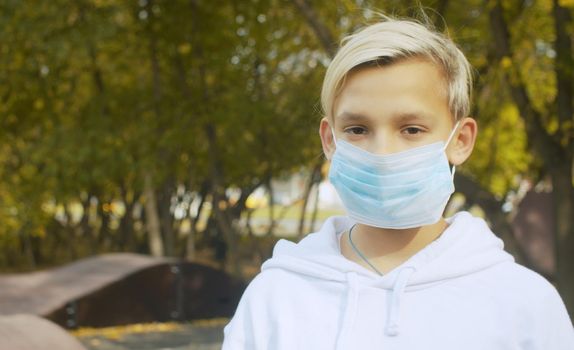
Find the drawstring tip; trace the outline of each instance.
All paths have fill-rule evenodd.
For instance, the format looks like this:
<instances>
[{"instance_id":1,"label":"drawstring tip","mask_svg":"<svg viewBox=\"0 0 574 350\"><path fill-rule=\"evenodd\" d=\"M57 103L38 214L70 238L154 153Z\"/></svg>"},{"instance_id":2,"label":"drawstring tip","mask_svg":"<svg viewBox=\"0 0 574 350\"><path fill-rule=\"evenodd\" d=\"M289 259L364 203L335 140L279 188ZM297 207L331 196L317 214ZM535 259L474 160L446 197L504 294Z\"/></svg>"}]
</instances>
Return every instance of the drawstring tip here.
<instances>
[{"instance_id":1,"label":"drawstring tip","mask_svg":"<svg viewBox=\"0 0 574 350\"><path fill-rule=\"evenodd\" d=\"M399 329L398 325L394 324L392 325L388 325L390 326L386 327L386 334L389 336L394 336L398 335L399 331Z\"/></svg>"}]
</instances>

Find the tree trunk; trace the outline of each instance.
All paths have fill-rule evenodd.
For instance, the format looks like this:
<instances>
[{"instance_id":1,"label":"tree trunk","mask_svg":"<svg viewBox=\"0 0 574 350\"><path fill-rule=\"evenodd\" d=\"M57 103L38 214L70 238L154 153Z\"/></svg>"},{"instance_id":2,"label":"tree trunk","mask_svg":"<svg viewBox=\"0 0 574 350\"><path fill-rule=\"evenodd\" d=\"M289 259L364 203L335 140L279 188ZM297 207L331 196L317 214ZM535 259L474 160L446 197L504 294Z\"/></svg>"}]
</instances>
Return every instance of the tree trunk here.
<instances>
[{"instance_id":1,"label":"tree trunk","mask_svg":"<svg viewBox=\"0 0 574 350\"><path fill-rule=\"evenodd\" d=\"M317 37L321 45L328 54L333 57L337 51L336 42L330 30L319 20L317 15L314 9L311 5L308 0L291 0L295 6L305 18Z\"/></svg>"},{"instance_id":2,"label":"tree trunk","mask_svg":"<svg viewBox=\"0 0 574 350\"><path fill-rule=\"evenodd\" d=\"M185 257L186 261L194 261L196 257L196 249L195 242L196 238L195 237L197 233L197 223L203 210L203 208L205 201L205 195L202 195L200 203L198 207L198 211L195 217L196 218L190 217L190 232L187 238L186 244Z\"/></svg>"},{"instance_id":3,"label":"tree trunk","mask_svg":"<svg viewBox=\"0 0 574 350\"><path fill-rule=\"evenodd\" d=\"M206 198L208 194L209 188L209 181L204 181L201 188L199 195L201 199L195 217L190 217L191 222L190 225L190 233L187 240L186 248L186 252L185 256L188 261L194 261L196 252L195 245L195 237L198 231L197 229L197 225L203 211L204 206L206 202Z\"/></svg>"},{"instance_id":4,"label":"tree trunk","mask_svg":"<svg viewBox=\"0 0 574 350\"><path fill-rule=\"evenodd\" d=\"M238 259L238 245L236 233L232 225L232 221L226 210L228 208L221 208L219 204L226 203L225 196L217 189L213 191L213 198L212 207L215 223L220 235L225 239L221 243L217 237L219 246L215 248L223 250L225 271L226 270L234 276L241 276L241 272Z\"/></svg>"},{"instance_id":5,"label":"tree trunk","mask_svg":"<svg viewBox=\"0 0 574 350\"><path fill-rule=\"evenodd\" d=\"M97 211L100 218L100 225L98 233L98 239L99 245L101 249L106 250L109 248L110 234L109 225L110 221L110 217L108 213L103 210L104 201L98 197L98 202Z\"/></svg>"},{"instance_id":6,"label":"tree trunk","mask_svg":"<svg viewBox=\"0 0 574 350\"><path fill-rule=\"evenodd\" d=\"M29 231L29 224L24 224L20 231L20 237L21 246L23 254L26 258L28 266L31 271L36 269L36 261L33 250L32 243Z\"/></svg>"},{"instance_id":7,"label":"tree trunk","mask_svg":"<svg viewBox=\"0 0 574 350\"><path fill-rule=\"evenodd\" d=\"M150 174L146 174L144 178L144 204L146 220L145 221L147 231L149 251L152 256L159 257L163 256L164 252L160 226L160 220L157 207L157 202L155 192L153 185L152 179Z\"/></svg>"},{"instance_id":8,"label":"tree trunk","mask_svg":"<svg viewBox=\"0 0 574 350\"><path fill-rule=\"evenodd\" d=\"M456 191L463 194L469 206L476 204L485 212L486 216L491 222L493 232L503 240L506 250L514 256L518 262L530 268L534 267L530 257L522 248L517 241L512 228L508 220L508 216L502 211L503 202L495 198L493 194L483 188L477 183L463 174L457 173L454 179Z\"/></svg>"},{"instance_id":9,"label":"tree trunk","mask_svg":"<svg viewBox=\"0 0 574 350\"><path fill-rule=\"evenodd\" d=\"M266 235L267 236L273 235L276 224L275 215L275 209L274 204L275 200L274 195L274 191L272 183L272 177L270 173L267 176L266 186L268 191L268 204L269 208L268 212L269 216L269 226Z\"/></svg>"},{"instance_id":10,"label":"tree trunk","mask_svg":"<svg viewBox=\"0 0 574 350\"><path fill-rule=\"evenodd\" d=\"M305 231L305 227L306 209L308 205L308 202L313 185L320 182L321 176L320 172L323 164L323 159L319 160L312 169L312 170L307 183L303 197L303 202L301 210L299 225L298 230L298 238L299 240L304 237Z\"/></svg>"},{"instance_id":11,"label":"tree trunk","mask_svg":"<svg viewBox=\"0 0 574 350\"><path fill-rule=\"evenodd\" d=\"M556 229L555 250L557 252L556 261L557 270L556 281L562 297L569 311L571 318L574 318L574 229L573 224L574 202L574 190L572 187L572 169L568 166L559 166L551 172L553 187L552 195L554 200Z\"/></svg>"},{"instance_id":12,"label":"tree trunk","mask_svg":"<svg viewBox=\"0 0 574 350\"><path fill-rule=\"evenodd\" d=\"M88 193L85 198L82 202L83 211L81 220L79 224L79 228L82 236L89 241L89 250L91 255L95 254L98 248L97 243L96 237L94 237L93 229L90 225L90 213L92 193Z\"/></svg>"},{"instance_id":13,"label":"tree trunk","mask_svg":"<svg viewBox=\"0 0 574 350\"><path fill-rule=\"evenodd\" d=\"M545 115L535 109L527 92L526 86L520 71L512 66L505 70L506 79L509 84L511 95L520 112L525 124L531 149L538 155L546 172L550 174L553 182L553 190L552 194L555 205L555 218L557 254L557 279L559 289L571 316L574 316L574 281L572 277L574 269L574 238L573 219L574 199L572 181L572 170L574 159L574 144L571 129L573 114L572 65L573 63L570 40L567 36L566 29L573 22L567 10L561 7L558 0L554 0L553 5L553 12L556 34L555 49L557 54L555 62L557 95L553 104L557 106L557 111L560 128L556 134L550 134L546 129L542 121L552 119L551 111L547 111ZM508 26L504 14L502 3L498 0L489 9L489 21L492 34L495 43L494 47L498 59L512 59L513 54ZM566 50L561 45L568 45Z\"/></svg>"},{"instance_id":14,"label":"tree trunk","mask_svg":"<svg viewBox=\"0 0 574 350\"><path fill-rule=\"evenodd\" d=\"M171 212L171 199L174 187L173 181L167 180L162 187L159 198L158 198L160 225L161 231L163 235L165 256L169 256L171 257L175 256L175 239L173 225L173 216Z\"/></svg>"},{"instance_id":15,"label":"tree trunk","mask_svg":"<svg viewBox=\"0 0 574 350\"><path fill-rule=\"evenodd\" d=\"M134 224L134 220L133 213L135 205L139 199L140 195L136 194L129 196L128 192L123 184L121 187L122 200L125 206L125 213L120 220L119 230L118 235L118 245L121 250L130 250L135 249Z\"/></svg>"},{"instance_id":16,"label":"tree trunk","mask_svg":"<svg viewBox=\"0 0 574 350\"><path fill-rule=\"evenodd\" d=\"M196 231L194 223L193 224L193 220L190 225L190 231L186 241L185 254L185 260L192 262L196 259L196 250L195 241Z\"/></svg>"},{"instance_id":17,"label":"tree trunk","mask_svg":"<svg viewBox=\"0 0 574 350\"><path fill-rule=\"evenodd\" d=\"M311 219L310 230L308 231L312 232L315 232L315 224L317 219L319 206L319 198L320 182L315 183L315 194L313 208Z\"/></svg>"}]
</instances>

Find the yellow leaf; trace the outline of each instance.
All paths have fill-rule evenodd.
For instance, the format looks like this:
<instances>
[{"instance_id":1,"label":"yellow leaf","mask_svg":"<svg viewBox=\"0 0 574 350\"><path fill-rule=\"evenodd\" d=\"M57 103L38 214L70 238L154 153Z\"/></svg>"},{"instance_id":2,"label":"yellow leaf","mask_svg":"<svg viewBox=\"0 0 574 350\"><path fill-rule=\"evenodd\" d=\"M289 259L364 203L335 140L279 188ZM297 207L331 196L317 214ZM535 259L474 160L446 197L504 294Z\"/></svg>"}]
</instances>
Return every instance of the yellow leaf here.
<instances>
[{"instance_id":1,"label":"yellow leaf","mask_svg":"<svg viewBox=\"0 0 574 350\"><path fill-rule=\"evenodd\" d=\"M184 43L178 46L178 52L183 55L186 55L190 53L191 49L191 45L188 43Z\"/></svg>"},{"instance_id":2,"label":"yellow leaf","mask_svg":"<svg viewBox=\"0 0 574 350\"><path fill-rule=\"evenodd\" d=\"M46 231L44 227L38 227L34 232L33 234L35 237L44 238L46 237Z\"/></svg>"},{"instance_id":3,"label":"yellow leaf","mask_svg":"<svg viewBox=\"0 0 574 350\"><path fill-rule=\"evenodd\" d=\"M504 69L506 69L510 68L512 64L512 59L507 56L506 56L501 60L501 64Z\"/></svg>"},{"instance_id":4,"label":"yellow leaf","mask_svg":"<svg viewBox=\"0 0 574 350\"><path fill-rule=\"evenodd\" d=\"M43 99L39 98L41 99L36 99L34 102L34 108L37 110L42 110L44 107L44 103Z\"/></svg>"},{"instance_id":5,"label":"yellow leaf","mask_svg":"<svg viewBox=\"0 0 574 350\"><path fill-rule=\"evenodd\" d=\"M558 2L560 6L568 8L570 8L574 7L574 0L559 0Z\"/></svg>"}]
</instances>

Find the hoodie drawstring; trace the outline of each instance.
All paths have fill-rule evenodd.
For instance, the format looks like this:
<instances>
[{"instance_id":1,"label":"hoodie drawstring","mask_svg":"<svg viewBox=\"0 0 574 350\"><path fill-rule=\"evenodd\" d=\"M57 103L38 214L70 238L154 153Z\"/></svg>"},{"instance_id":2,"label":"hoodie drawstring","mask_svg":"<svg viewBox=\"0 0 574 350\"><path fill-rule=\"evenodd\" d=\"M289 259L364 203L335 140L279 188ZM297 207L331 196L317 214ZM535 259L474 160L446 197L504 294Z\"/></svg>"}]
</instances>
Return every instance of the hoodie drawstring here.
<instances>
[{"instance_id":1,"label":"hoodie drawstring","mask_svg":"<svg viewBox=\"0 0 574 350\"><path fill-rule=\"evenodd\" d=\"M342 324L337 341L336 350L345 349L353 348L348 346L347 347L348 336L351 326L353 325L357 309L358 299L358 292L357 288L358 284L357 279L357 274L354 272L347 272L346 277L348 288L345 309L342 320Z\"/></svg>"},{"instance_id":2,"label":"hoodie drawstring","mask_svg":"<svg viewBox=\"0 0 574 350\"><path fill-rule=\"evenodd\" d=\"M411 266L404 268L400 270L396 280L392 291L390 308L389 309L389 315L387 321L387 325L385 331L386 335L390 336L394 336L398 335L399 331L399 321L400 313L401 299L404 293L407 283L411 276L415 271L415 268Z\"/></svg>"},{"instance_id":3,"label":"hoodie drawstring","mask_svg":"<svg viewBox=\"0 0 574 350\"><path fill-rule=\"evenodd\" d=\"M386 335L391 336L395 336L399 334L400 311L402 298L409 280L412 275L416 270L414 266L408 266L399 271L392 290L390 305L388 311L387 325L384 330ZM346 349L353 348L348 346L349 336L356 315L358 300L358 287L357 274L354 272L347 272L346 277L348 288L344 314L342 319L343 323L337 341L337 345L336 349Z\"/></svg>"}]
</instances>

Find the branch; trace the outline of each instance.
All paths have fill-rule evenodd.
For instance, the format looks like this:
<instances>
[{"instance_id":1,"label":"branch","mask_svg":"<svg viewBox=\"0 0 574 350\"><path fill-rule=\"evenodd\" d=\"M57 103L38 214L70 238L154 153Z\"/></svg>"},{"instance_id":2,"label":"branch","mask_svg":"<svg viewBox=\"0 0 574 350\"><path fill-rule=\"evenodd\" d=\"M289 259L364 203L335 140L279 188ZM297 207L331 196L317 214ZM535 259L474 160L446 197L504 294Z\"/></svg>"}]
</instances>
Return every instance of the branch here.
<instances>
[{"instance_id":1,"label":"branch","mask_svg":"<svg viewBox=\"0 0 574 350\"><path fill-rule=\"evenodd\" d=\"M292 0L293 3L305 18L310 26L316 35L319 41L330 57L334 56L336 52L336 43L333 36L331 32L323 23L318 20L318 16L315 11L312 7L308 0Z\"/></svg>"},{"instance_id":2,"label":"branch","mask_svg":"<svg viewBox=\"0 0 574 350\"><path fill-rule=\"evenodd\" d=\"M457 173L454 179L455 188L466 197L467 201L471 200L473 204L479 205L485 212L492 213L501 213L503 203L487 190L483 188L476 182L467 176Z\"/></svg>"},{"instance_id":3,"label":"branch","mask_svg":"<svg viewBox=\"0 0 574 350\"><path fill-rule=\"evenodd\" d=\"M553 105L557 106L557 114L562 128L559 129L562 134L563 139L570 149L570 154L574 153L573 142L574 144L574 133L572 128L574 109L573 103L574 95L573 91L574 71L574 60L572 54L572 45L571 38L567 32L567 28L572 27L572 17L568 9L560 6L560 0L553 0L553 15L554 19L556 36L554 46L556 52L555 69L557 84L557 94Z\"/></svg>"},{"instance_id":4,"label":"branch","mask_svg":"<svg viewBox=\"0 0 574 350\"><path fill-rule=\"evenodd\" d=\"M534 263L529 255L517 240L512 226L508 221L508 216L502 210L503 202L495 197L492 193L485 189L479 184L467 176L458 173L455 177L454 181L456 190L464 195L467 202L470 206L477 205L485 212L486 216L491 220L493 227L493 231L504 241L506 249L514 255L518 261L529 267L538 271Z\"/></svg>"},{"instance_id":5,"label":"branch","mask_svg":"<svg viewBox=\"0 0 574 350\"><path fill-rule=\"evenodd\" d=\"M535 109L528 95L525 84L519 70L511 64L504 71L506 79L509 84L511 95L520 112L520 115L524 121L529 140L531 140L533 148L547 164L559 164L564 161L566 155L566 151L554 137L547 132L541 121L543 116ZM504 18L503 9L500 0L499 0L489 8L489 20L492 37L494 41L495 55L499 61L504 61L511 60L513 56L510 41L510 34L507 23Z\"/></svg>"},{"instance_id":6,"label":"branch","mask_svg":"<svg viewBox=\"0 0 574 350\"><path fill-rule=\"evenodd\" d=\"M449 0L441 0L436 7L436 13L434 17L434 19L435 27L439 29L440 31L444 31L446 24L446 23L444 18L449 4Z\"/></svg>"}]
</instances>

